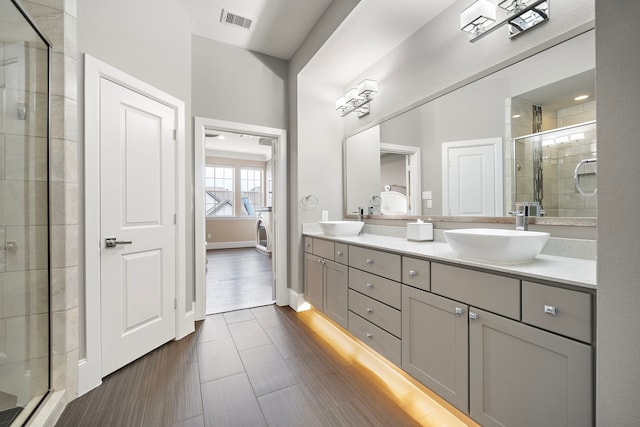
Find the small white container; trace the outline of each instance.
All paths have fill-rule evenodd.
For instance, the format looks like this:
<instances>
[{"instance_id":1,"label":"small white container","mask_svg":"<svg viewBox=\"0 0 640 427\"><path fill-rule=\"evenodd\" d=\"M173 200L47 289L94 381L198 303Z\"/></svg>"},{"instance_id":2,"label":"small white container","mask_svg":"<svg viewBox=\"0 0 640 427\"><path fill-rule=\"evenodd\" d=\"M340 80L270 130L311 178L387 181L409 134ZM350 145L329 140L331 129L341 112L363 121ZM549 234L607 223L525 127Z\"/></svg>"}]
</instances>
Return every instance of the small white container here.
<instances>
[{"instance_id":1,"label":"small white container","mask_svg":"<svg viewBox=\"0 0 640 427\"><path fill-rule=\"evenodd\" d=\"M411 241L433 241L433 223L416 222L418 223L407 223L407 239Z\"/></svg>"}]
</instances>

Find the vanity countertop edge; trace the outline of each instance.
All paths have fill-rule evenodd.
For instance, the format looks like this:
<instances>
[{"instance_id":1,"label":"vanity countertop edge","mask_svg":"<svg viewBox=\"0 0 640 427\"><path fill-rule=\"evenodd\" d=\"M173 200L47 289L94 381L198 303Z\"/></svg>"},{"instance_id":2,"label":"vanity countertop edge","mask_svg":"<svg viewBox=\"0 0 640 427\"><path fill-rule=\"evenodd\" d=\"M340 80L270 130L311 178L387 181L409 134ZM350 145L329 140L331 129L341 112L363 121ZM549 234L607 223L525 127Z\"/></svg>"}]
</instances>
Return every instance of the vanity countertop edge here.
<instances>
[{"instance_id":1,"label":"vanity countertop edge","mask_svg":"<svg viewBox=\"0 0 640 427\"><path fill-rule=\"evenodd\" d=\"M470 267L488 271L517 275L525 279L548 281L588 289L597 290L596 277L596 261L567 257L540 254L531 262L520 264L498 264L468 260L459 257L453 252L448 243L435 241L423 242L410 241L404 238L367 234L355 236L332 236L319 232L303 232L304 236L318 238L365 247L398 253L402 255L424 258L430 261L439 261L455 265Z\"/></svg>"}]
</instances>

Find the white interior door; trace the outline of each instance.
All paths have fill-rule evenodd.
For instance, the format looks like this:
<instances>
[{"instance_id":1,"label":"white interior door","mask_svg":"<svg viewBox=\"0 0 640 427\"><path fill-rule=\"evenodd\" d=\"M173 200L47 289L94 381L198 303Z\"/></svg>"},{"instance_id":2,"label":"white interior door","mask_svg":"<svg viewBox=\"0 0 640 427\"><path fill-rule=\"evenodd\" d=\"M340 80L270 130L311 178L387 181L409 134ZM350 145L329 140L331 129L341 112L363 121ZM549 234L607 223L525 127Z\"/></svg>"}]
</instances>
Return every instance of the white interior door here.
<instances>
[{"instance_id":1,"label":"white interior door","mask_svg":"<svg viewBox=\"0 0 640 427\"><path fill-rule=\"evenodd\" d=\"M102 376L109 374L175 337L175 272L176 264L175 217L176 211L174 113L172 108L106 79L101 78L100 125L101 280ZM111 237L117 242L113 248L105 242Z\"/></svg>"},{"instance_id":2,"label":"white interior door","mask_svg":"<svg viewBox=\"0 0 640 427\"><path fill-rule=\"evenodd\" d=\"M492 216L501 215L502 193L501 152L500 147L501 139L492 139L443 144L443 175L444 214L459 216Z\"/></svg>"}]
</instances>

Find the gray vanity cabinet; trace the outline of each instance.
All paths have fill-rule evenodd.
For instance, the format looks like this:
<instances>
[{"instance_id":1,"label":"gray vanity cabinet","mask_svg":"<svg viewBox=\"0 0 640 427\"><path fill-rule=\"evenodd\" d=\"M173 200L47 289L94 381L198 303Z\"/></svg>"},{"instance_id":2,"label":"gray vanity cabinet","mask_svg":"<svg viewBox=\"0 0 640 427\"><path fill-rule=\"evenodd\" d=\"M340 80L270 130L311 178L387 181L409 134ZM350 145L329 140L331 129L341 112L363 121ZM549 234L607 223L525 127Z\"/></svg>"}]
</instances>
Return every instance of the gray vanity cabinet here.
<instances>
[{"instance_id":1,"label":"gray vanity cabinet","mask_svg":"<svg viewBox=\"0 0 640 427\"><path fill-rule=\"evenodd\" d=\"M347 328L348 316L348 266L332 261L334 254L334 243L326 240L305 238L305 266L304 271L305 299L318 310L322 312L342 327Z\"/></svg>"},{"instance_id":2,"label":"gray vanity cabinet","mask_svg":"<svg viewBox=\"0 0 640 427\"><path fill-rule=\"evenodd\" d=\"M402 286L402 368L415 378L462 411L468 413L468 323L467 318L468 306L464 304L405 285Z\"/></svg>"},{"instance_id":3,"label":"gray vanity cabinet","mask_svg":"<svg viewBox=\"0 0 640 427\"><path fill-rule=\"evenodd\" d=\"M592 347L470 306L469 321L469 352L470 416L484 426L567 426L584 427L593 425L592 402Z\"/></svg>"}]
</instances>

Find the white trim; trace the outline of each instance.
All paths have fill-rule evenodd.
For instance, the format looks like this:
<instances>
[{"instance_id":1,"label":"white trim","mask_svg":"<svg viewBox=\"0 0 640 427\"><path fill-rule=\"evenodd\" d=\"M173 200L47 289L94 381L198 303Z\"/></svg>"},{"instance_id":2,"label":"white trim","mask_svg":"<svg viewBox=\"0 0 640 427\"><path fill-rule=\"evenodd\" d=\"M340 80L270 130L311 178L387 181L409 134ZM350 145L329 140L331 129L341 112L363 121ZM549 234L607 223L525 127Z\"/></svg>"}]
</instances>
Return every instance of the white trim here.
<instances>
[{"instance_id":1,"label":"white trim","mask_svg":"<svg viewBox=\"0 0 640 427\"><path fill-rule=\"evenodd\" d=\"M300 293L290 288L289 291L289 306L293 308L297 312L305 311L310 309L311 307L310 305L305 299L304 293Z\"/></svg>"},{"instance_id":2,"label":"white trim","mask_svg":"<svg viewBox=\"0 0 640 427\"><path fill-rule=\"evenodd\" d=\"M448 180L448 151L452 148L459 148L479 146L493 146L494 150L495 176L495 185L494 189L495 193L495 211L494 216L503 216L503 168L502 147L503 141L501 137L489 138L463 141L447 142L442 142L442 194L442 216L448 216L449 205L448 190L449 183Z\"/></svg>"},{"instance_id":3,"label":"white trim","mask_svg":"<svg viewBox=\"0 0 640 427\"><path fill-rule=\"evenodd\" d=\"M407 167L407 174L411 177L407 179L407 183L412 190L410 192L411 210L407 213L410 215L422 215L421 202L421 151L420 147L401 145L386 143L380 143L380 153L387 153L404 154L410 156L410 167Z\"/></svg>"},{"instance_id":4,"label":"white trim","mask_svg":"<svg viewBox=\"0 0 640 427\"><path fill-rule=\"evenodd\" d=\"M273 240L274 278L276 290L276 303L281 306L290 304L287 277L287 137L286 130L241 123L198 117L194 117L194 126L194 246L195 268L194 276L195 284L195 313L196 319L204 319L206 312L206 280L205 273L206 251L206 222L204 208L204 168L206 157L205 129L229 132L243 133L268 137L274 139L273 176L274 181L273 216L274 220L273 229Z\"/></svg>"},{"instance_id":5,"label":"white trim","mask_svg":"<svg viewBox=\"0 0 640 427\"><path fill-rule=\"evenodd\" d=\"M104 78L135 91L170 107L175 110L176 142L176 212L177 216L176 237L176 295L178 299L178 307L176 313L175 335L177 340L195 329L193 308L187 309L186 297L186 249L185 162L185 107L184 102L97 59L84 54L84 97L85 131L84 135L85 191L85 268L86 358L79 361L78 367L79 375L78 394L81 395L101 384L101 356L100 255L100 147L100 80Z\"/></svg>"},{"instance_id":6,"label":"white trim","mask_svg":"<svg viewBox=\"0 0 640 427\"><path fill-rule=\"evenodd\" d=\"M225 249L242 248L255 247L257 241L253 240L251 241L244 241L222 242L206 242L206 250Z\"/></svg>"}]
</instances>

